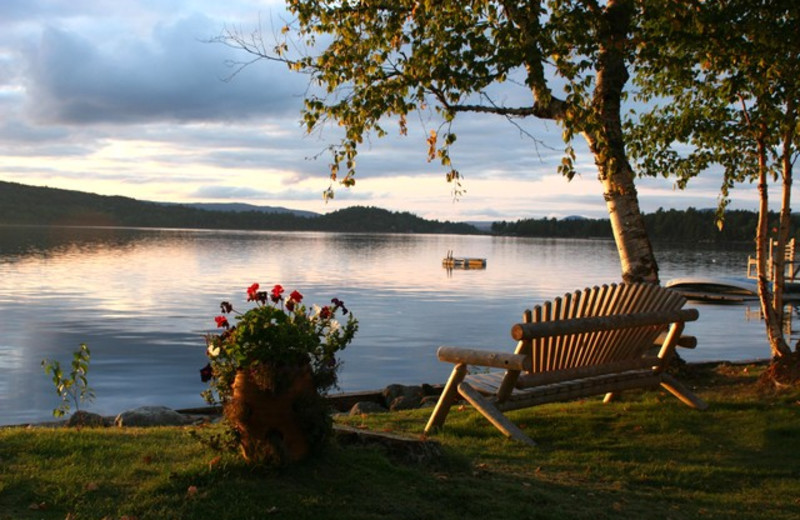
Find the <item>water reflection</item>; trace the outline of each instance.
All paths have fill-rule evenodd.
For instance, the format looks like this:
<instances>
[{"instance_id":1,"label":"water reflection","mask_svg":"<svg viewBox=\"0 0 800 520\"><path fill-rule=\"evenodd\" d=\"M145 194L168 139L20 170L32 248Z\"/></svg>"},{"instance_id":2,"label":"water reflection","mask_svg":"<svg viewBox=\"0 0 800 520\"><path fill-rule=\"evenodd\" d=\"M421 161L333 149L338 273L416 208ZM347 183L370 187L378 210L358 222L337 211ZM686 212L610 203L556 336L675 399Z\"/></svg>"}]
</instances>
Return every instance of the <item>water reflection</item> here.
<instances>
[{"instance_id":1,"label":"water reflection","mask_svg":"<svg viewBox=\"0 0 800 520\"><path fill-rule=\"evenodd\" d=\"M139 404L163 404L174 407L202 406L198 370L204 363L203 335L212 329L219 301L227 299L244 307L244 289L254 281L299 289L309 302L325 303L335 296L344 300L362 322L358 336L343 355L342 390L376 389L390 383L444 382L450 367L435 360L435 349L444 344L512 350L509 330L525 308L573 289L619 279L619 263L613 242L600 240L518 239L503 237L431 235L377 235L83 228L0 228L0 311L5 319L0 347L0 424L46 419L58 400L39 364L44 357L67 361L79 343L86 342L93 352L89 379L98 397L92 409L108 415ZM768 356L762 323L744 320L744 307L701 306L701 319L686 329L700 338L698 350L684 354L687 359L745 359ZM656 246L663 279L690 274L740 275L746 264L747 250L666 246ZM487 258L485 270L456 270L448 275L440 260L449 249L457 256Z\"/></svg>"}]
</instances>

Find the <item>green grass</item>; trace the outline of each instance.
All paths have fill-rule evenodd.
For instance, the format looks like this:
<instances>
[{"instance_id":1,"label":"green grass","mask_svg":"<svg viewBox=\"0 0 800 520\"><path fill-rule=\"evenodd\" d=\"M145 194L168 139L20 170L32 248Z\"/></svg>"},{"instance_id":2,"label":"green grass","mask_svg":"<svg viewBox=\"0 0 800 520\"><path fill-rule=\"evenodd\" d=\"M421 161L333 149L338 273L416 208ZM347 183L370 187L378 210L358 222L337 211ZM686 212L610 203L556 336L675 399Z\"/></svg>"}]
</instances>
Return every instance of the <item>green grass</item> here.
<instances>
[{"instance_id":1,"label":"green grass","mask_svg":"<svg viewBox=\"0 0 800 520\"><path fill-rule=\"evenodd\" d=\"M692 411L664 392L629 392L607 406L597 400L541 406L508 414L539 443L534 448L507 441L470 407L454 408L443 432L435 437L443 446L444 456L421 465L395 459L377 447L335 446L319 457L280 471L248 467L234 453L221 456L196 440L187 428L125 429L0 428L0 519L234 519L264 518L399 519L543 518L795 519L800 517L800 460L797 440L800 436L800 390L764 395L756 390L757 367L722 367L682 375L711 405L706 412ZM339 419L341 423L419 436L430 411L419 410Z\"/></svg>"}]
</instances>

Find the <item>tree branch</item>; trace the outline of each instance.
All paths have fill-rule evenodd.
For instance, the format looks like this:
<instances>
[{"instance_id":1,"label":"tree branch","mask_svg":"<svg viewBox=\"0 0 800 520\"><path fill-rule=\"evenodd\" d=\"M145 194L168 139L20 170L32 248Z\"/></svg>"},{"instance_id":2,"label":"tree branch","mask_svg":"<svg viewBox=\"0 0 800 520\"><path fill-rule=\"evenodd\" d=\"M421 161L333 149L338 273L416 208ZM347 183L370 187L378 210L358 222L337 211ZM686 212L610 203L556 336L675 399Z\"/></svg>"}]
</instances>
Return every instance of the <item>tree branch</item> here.
<instances>
[{"instance_id":1,"label":"tree branch","mask_svg":"<svg viewBox=\"0 0 800 520\"><path fill-rule=\"evenodd\" d=\"M565 115L565 104L562 100L554 98L550 98L550 102L545 105L535 102L534 105L527 107L506 107L495 105L493 102L491 105L471 104L453 104L448 101L442 92L435 89L430 89L434 95L447 111L454 112L463 112L488 113L512 117L523 117L532 116L543 119L561 120Z\"/></svg>"},{"instance_id":2,"label":"tree branch","mask_svg":"<svg viewBox=\"0 0 800 520\"><path fill-rule=\"evenodd\" d=\"M564 102L552 98L552 92L548 85L545 77L543 65L545 60L538 45L538 41L536 37L541 31L538 8L540 3L536 1L536 7L529 6L536 11L521 11L514 2L504 0L502 4L508 20L519 28L522 35L522 43L524 54L524 61L528 76L527 85L531 90L534 100L534 106L530 112L518 115L529 115L549 119L560 119L564 117Z\"/></svg>"}]
</instances>

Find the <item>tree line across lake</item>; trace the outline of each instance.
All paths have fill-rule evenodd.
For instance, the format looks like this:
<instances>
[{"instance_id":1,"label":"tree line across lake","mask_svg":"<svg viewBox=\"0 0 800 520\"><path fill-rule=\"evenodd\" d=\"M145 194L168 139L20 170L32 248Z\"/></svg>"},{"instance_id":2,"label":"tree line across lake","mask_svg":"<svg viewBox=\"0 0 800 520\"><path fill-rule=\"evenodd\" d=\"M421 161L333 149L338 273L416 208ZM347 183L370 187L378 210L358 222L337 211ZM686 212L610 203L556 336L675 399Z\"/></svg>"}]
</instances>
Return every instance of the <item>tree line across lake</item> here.
<instances>
[{"instance_id":1,"label":"tree line across lake","mask_svg":"<svg viewBox=\"0 0 800 520\"><path fill-rule=\"evenodd\" d=\"M666 241L735 242L754 241L758 217L755 211L729 210L725 212L722 230L717 227L715 210L689 208L685 210L660 209L653 213L644 214L645 227L651 240ZM498 235L536 237L607 238L613 238L609 219L595 219L573 218L563 219L543 218L520 220L513 222L496 222L492 224L491 233ZM792 215L792 226L789 236L793 236L800 223L799 215ZM770 229L777 227L778 215L773 213L770 217Z\"/></svg>"},{"instance_id":2,"label":"tree line across lake","mask_svg":"<svg viewBox=\"0 0 800 520\"><path fill-rule=\"evenodd\" d=\"M65 225L155 227L294 231L480 234L484 232L470 224L427 220L407 212L394 212L374 207L352 207L317 216L300 216L291 212L247 211L214 211L188 206L147 202L119 196L104 196L77 191L38 187L0 181L0 225ZM714 211L690 208L686 210L662 209L644 216L649 235L653 240L718 242L753 241L758 215L753 211L731 210L726 212L723 229L718 229ZM490 234L506 236L582 238L613 238L609 220L575 217L565 219L546 218L496 222L491 225ZM792 237L798 224L798 216L793 216Z\"/></svg>"}]
</instances>

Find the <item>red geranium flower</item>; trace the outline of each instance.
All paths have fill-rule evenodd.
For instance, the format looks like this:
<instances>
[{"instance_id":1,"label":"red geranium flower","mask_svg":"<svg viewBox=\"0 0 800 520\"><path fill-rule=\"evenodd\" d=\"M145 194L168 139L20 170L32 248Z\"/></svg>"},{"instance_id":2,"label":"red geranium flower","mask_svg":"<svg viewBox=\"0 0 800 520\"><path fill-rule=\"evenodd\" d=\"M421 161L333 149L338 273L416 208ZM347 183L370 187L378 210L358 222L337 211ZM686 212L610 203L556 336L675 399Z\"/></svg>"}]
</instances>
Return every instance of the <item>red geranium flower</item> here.
<instances>
[{"instance_id":1,"label":"red geranium flower","mask_svg":"<svg viewBox=\"0 0 800 520\"><path fill-rule=\"evenodd\" d=\"M217 327L223 328L221 327L228 328L229 326L228 319L224 316L218 316L214 319L217 325Z\"/></svg>"},{"instance_id":2,"label":"red geranium flower","mask_svg":"<svg viewBox=\"0 0 800 520\"><path fill-rule=\"evenodd\" d=\"M271 300L276 303L281 300L281 296L284 291L284 288L280 285L279 284L274 286L271 292Z\"/></svg>"},{"instance_id":3,"label":"red geranium flower","mask_svg":"<svg viewBox=\"0 0 800 520\"><path fill-rule=\"evenodd\" d=\"M326 319L330 318L332 314L331 310L329 306L325 306L320 309L320 318L322 319Z\"/></svg>"},{"instance_id":4,"label":"red geranium flower","mask_svg":"<svg viewBox=\"0 0 800 520\"><path fill-rule=\"evenodd\" d=\"M257 299L257 293L259 288L259 284L257 283L253 283L247 290L247 294L248 296L247 301L253 301Z\"/></svg>"},{"instance_id":5,"label":"red geranium flower","mask_svg":"<svg viewBox=\"0 0 800 520\"><path fill-rule=\"evenodd\" d=\"M299 303L303 300L303 295L296 290L290 294L289 299L294 302Z\"/></svg>"}]
</instances>

